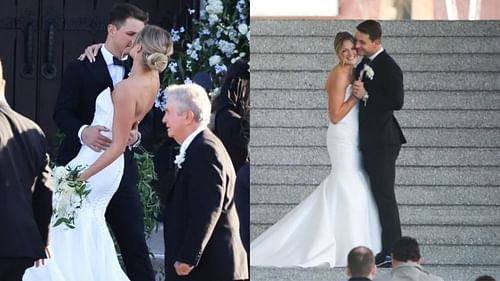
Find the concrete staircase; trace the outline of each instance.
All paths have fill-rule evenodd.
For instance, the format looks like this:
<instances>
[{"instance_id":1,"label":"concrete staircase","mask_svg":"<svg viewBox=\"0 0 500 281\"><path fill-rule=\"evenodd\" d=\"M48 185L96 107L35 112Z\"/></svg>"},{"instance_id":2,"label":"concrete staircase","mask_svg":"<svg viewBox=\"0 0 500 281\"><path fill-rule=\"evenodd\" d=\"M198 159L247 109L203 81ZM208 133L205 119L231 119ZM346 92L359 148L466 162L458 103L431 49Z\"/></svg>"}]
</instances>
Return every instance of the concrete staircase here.
<instances>
[{"instance_id":1,"label":"concrete staircase","mask_svg":"<svg viewBox=\"0 0 500 281\"><path fill-rule=\"evenodd\" d=\"M403 234L415 237L421 244L424 266L447 280L469 281L482 274L490 274L500 280L500 21L451 22L437 21L382 21L384 47L396 60L404 71L405 87L405 106L397 115L409 143L403 147L397 163L396 190L402 220ZM251 181L251 217L252 239L278 220L311 192L329 172L329 162L325 144L327 122L326 95L323 89L328 72L336 63L336 57L333 53L333 38L337 31L354 31L359 21L301 21L253 20L251 44L252 59ZM300 269L251 268L252 281L285 280L346 280L344 269L313 268ZM382 270L376 280L385 280L390 272Z\"/></svg>"}]
</instances>

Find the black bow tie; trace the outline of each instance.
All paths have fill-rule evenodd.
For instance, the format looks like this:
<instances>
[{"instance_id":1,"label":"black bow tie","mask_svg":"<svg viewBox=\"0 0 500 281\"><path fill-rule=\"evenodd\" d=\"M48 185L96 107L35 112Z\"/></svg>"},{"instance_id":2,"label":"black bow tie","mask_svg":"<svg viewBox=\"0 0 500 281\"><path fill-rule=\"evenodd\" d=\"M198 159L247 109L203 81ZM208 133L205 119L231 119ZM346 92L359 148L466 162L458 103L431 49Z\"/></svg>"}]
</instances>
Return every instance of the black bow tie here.
<instances>
[{"instance_id":1,"label":"black bow tie","mask_svg":"<svg viewBox=\"0 0 500 281\"><path fill-rule=\"evenodd\" d=\"M361 63L362 65L367 64L368 64L372 61L368 58L363 58L361 61Z\"/></svg>"},{"instance_id":2,"label":"black bow tie","mask_svg":"<svg viewBox=\"0 0 500 281\"><path fill-rule=\"evenodd\" d=\"M125 66L126 62L126 60L121 60L116 57L113 57L113 63L114 65Z\"/></svg>"}]
</instances>

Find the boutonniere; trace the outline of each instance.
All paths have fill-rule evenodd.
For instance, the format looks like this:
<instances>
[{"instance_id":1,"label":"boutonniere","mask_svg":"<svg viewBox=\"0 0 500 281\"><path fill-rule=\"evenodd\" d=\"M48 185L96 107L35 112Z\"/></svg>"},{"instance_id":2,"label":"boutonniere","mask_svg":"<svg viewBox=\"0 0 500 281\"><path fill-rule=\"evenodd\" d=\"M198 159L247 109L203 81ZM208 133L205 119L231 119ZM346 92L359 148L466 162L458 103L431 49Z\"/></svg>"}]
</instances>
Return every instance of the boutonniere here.
<instances>
[{"instance_id":1,"label":"boutonniere","mask_svg":"<svg viewBox=\"0 0 500 281\"><path fill-rule=\"evenodd\" d=\"M184 162L185 158L185 153L183 153L185 152L181 153L175 156L174 164L176 164L179 169L183 167L182 166L181 164Z\"/></svg>"},{"instance_id":2,"label":"boutonniere","mask_svg":"<svg viewBox=\"0 0 500 281\"><path fill-rule=\"evenodd\" d=\"M375 74L374 70L367 64L365 64L363 69L362 72L366 73L366 76L371 80L373 80L373 78Z\"/></svg>"}]
</instances>

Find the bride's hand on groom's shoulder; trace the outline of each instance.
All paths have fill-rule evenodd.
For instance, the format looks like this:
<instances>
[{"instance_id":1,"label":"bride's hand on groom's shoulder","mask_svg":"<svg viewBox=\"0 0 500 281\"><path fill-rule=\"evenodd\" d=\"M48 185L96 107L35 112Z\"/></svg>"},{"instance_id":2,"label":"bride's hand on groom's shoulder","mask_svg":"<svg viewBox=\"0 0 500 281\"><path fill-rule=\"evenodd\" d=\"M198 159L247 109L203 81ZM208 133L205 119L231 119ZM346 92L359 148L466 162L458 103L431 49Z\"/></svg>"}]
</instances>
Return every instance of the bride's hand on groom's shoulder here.
<instances>
[{"instance_id":1,"label":"bride's hand on groom's shoulder","mask_svg":"<svg viewBox=\"0 0 500 281\"><path fill-rule=\"evenodd\" d=\"M86 59L85 58L89 60L91 63L95 62L95 57L96 57L99 50L103 44L104 43L98 43L87 47L84 52L78 58L78 60L82 61Z\"/></svg>"}]
</instances>

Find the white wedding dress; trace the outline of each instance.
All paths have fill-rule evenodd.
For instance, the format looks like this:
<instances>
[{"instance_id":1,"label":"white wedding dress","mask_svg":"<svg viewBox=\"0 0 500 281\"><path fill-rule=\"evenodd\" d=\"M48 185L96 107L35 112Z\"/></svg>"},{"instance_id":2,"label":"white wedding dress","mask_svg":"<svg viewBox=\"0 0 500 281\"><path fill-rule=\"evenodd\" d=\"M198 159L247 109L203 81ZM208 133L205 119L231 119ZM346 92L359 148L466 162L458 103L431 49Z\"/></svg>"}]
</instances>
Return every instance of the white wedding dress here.
<instances>
[{"instance_id":1,"label":"white wedding dress","mask_svg":"<svg viewBox=\"0 0 500 281\"><path fill-rule=\"evenodd\" d=\"M38 268L34 267L27 269L22 281L118 281L129 280L120 266L111 236L106 224L105 217L106 207L117 189L123 174L124 160L122 155L111 164L87 180L91 191L86 200L78 211L74 229L67 229L61 225L50 229L50 245L52 252L52 256L47 265ZM102 125L111 129L113 124L113 105L109 88L99 94L96 100L96 108L92 125ZM77 156L66 165L70 166L85 165L89 166L95 162L102 152L95 152L88 147L83 145ZM111 138L111 131L102 133Z\"/></svg>"},{"instance_id":2,"label":"white wedding dress","mask_svg":"<svg viewBox=\"0 0 500 281\"><path fill-rule=\"evenodd\" d=\"M368 246L375 254L381 250L381 229L376 206L369 187L369 181L363 169L361 154L359 149L358 122L358 104L337 124L329 124L327 135L327 146L332 168L331 172L311 194L288 214L253 241L250 248L250 262L251 266L300 267L328 266L332 267L347 266L347 253L355 246ZM352 94L350 85L345 92L345 100Z\"/></svg>"}]
</instances>

